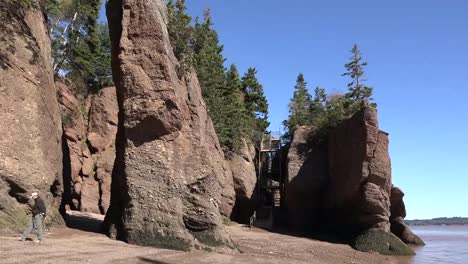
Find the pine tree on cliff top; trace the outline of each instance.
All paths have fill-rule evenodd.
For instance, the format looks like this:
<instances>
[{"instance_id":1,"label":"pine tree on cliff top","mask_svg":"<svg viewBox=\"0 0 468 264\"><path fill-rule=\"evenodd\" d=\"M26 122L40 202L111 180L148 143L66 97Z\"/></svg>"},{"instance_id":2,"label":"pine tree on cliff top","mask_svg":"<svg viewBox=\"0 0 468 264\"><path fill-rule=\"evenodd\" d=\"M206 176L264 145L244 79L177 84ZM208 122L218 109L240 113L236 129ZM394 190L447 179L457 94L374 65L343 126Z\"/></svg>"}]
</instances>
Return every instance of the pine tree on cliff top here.
<instances>
[{"instance_id":1,"label":"pine tree on cliff top","mask_svg":"<svg viewBox=\"0 0 468 264\"><path fill-rule=\"evenodd\" d=\"M313 126L318 126L320 122L322 122L325 117L327 97L326 93L324 88L321 88L317 86L314 90L314 97L311 104L310 109L310 113L311 117L310 124Z\"/></svg>"},{"instance_id":2,"label":"pine tree on cliff top","mask_svg":"<svg viewBox=\"0 0 468 264\"><path fill-rule=\"evenodd\" d=\"M283 122L288 131L287 134L288 136L292 136L297 126L310 125L311 115L310 111L312 104L312 98L310 94L307 89L307 83L304 79L304 74L300 73L297 78L297 79L293 96L290 101L289 106L289 115L288 119Z\"/></svg>"},{"instance_id":3,"label":"pine tree on cliff top","mask_svg":"<svg viewBox=\"0 0 468 264\"><path fill-rule=\"evenodd\" d=\"M342 76L351 76L351 81L348 85L348 93L345 94L347 106L351 114L355 112L361 108L369 105L374 107L378 106L374 103L369 103L373 101L372 95L373 91L372 88L363 84L366 80L364 77L364 67L367 66L367 62L363 61L361 53L356 43L351 50L352 55L349 63L345 64L346 72Z\"/></svg>"},{"instance_id":4,"label":"pine tree on cliff top","mask_svg":"<svg viewBox=\"0 0 468 264\"><path fill-rule=\"evenodd\" d=\"M263 93L263 89L256 79L256 69L249 69L246 79L240 80L238 70L233 64L227 72L224 66L225 59L222 54L223 47L220 43L217 32L213 28L209 8L204 11L203 23L196 18L194 27L190 25L190 17L186 13L185 0L172 0L167 3L169 19L168 29L172 45L176 56L184 67L193 65L197 73L203 96L207 106L209 115L212 120L220 142L227 151L238 151L242 143L242 139L251 139L255 130L264 131L268 126L268 105ZM250 104L246 110L245 103Z\"/></svg>"},{"instance_id":5,"label":"pine tree on cliff top","mask_svg":"<svg viewBox=\"0 0 468 264\"><path fill-rule=\"evenodd\" d=\"M224 117L220 126L219 137L220 135L221 142L229 151L239 151L242 145L242 139L244 138L246 131L244 130L246 121L245 116L244 106L241 89L242 89L242 83L236 66L232 64L226 74L226 80L225 87L222 94L222 100L223 104L222 113Z\"/></svg>"},{"instance_id":6,"label":"pine tree on cliff top","mask_svg":"<svg viewBox=\"0 0 468 264\"><path fill-rule=\"evenodd\" d=\"M207 12L202 23L201 23L196 20L194 31L194 40L193 44L194 56L194 64L202 90L202 94L208 108L208 111L217 132L221 131L223 124L223 109L224 107L222 98L225 82L225 71L224 62L225 60L222 54L223 47L219 42L218 34L216 32L212 27L211 18ZM221 137L220 141L225 141Z\"/></svg>"},{"instance_id":7,"label":"pine tree on cliff top","mask_svg":"<svg viewBox=\"0 0 468 264\"><path fill-rule=\"evenodd\" d=\"M242 91L244 95L244 100L246 111L247 124L251 130L251 137L257 137L265 132L269 125L268 118L268 103L266 98L264 94L263 87L258 81L256 76L257 72L255 68L249 68L245 74L242 78Z\"/></svg>"},{"instance_id":8,"label":"pine tree on cliff top","mask_svg":"<svg viewBox=\"0 0 468 264\"><path fill-rule=\"evenodd\" d=\"M192 19L186 12L187 8L185 4L185 0L169 0L167 4L168 16L169 21L168 26L168 31L170 39L173 49L175 55L179 62L185 65L192 65L193 61L193 51L192 47L193 37L193 28L190 24Z\"/></svg>"}]
</instances>

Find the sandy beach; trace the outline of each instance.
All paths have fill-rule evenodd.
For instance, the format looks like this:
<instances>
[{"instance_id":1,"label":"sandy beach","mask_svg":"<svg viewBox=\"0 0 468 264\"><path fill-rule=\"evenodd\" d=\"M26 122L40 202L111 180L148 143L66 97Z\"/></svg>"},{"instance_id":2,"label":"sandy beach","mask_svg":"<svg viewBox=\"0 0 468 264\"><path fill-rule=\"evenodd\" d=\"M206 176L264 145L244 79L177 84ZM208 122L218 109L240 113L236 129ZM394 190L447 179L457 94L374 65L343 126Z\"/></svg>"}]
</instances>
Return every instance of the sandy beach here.
<instances>
[{"instance_id":1,"label":"sandy beach","mask_svg":"<svg viewBox=\"0 0 468 264\"><path fill-rule=\"evenodd\" d=\"M46 236L45 241L39 244L30 241L22 242L18 241L18 235L0 235L0 258L4 264L23 263L65 263L69 264L76 263L279 263L382 263L396 263L394 258L375 254L359 252L347 245L337 244L273 233L257 228L250 229L241 225L235 224L225 227L240 251L223 254L214 252L200 251L186 252L130 245L120 241L111 240L104 235L70 228L59 228L51 230Z\"/></svg>"}]
</instances>

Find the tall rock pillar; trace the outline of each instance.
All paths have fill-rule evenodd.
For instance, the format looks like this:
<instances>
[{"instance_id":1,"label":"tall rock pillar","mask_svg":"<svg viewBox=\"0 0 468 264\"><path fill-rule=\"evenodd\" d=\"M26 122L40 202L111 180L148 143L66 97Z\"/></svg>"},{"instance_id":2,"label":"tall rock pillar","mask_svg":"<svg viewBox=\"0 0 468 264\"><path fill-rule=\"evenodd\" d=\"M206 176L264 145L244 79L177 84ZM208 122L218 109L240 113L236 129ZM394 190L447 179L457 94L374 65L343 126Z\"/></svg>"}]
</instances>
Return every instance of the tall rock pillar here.
<instances>
[{"instance_id":1,"label":"tall rock pillar","mask_svg":"<svg viewBox=\"0 0 468 264\"><path fill-rule=\"evenodd\" d=\"M20 5L21 1L3 0L0 4L0 39L0 169L0 229L24 228L20 226L27 220L24 208L19 205L26 203L31 192L37 190L49 205L54 204L58 207L62 190L61 180L62 176L61 121L53 78L53 73L51 65L51 51L50 40L44 16L40 5L41 1L32 0L30 6Z\"/></svg>"},{"instance_id":2,"label":"tall rock pillar","mask_svg":"<svg viewBox=\"0 0 468 264\"><path fill-rule=\"evenodd\" d=\"M170 248L183 249L230 244L230 240L223 227L221 211L228 215L233 202L232 175L225 160L211 121L208 115L196 74L189 71L180 78L177 73L178 63L173 53L167 31L167 12L163 0L112 0L107 3L107 11L112 43L112 63L114 82L117 88L117 97L119 108L119 120L116 144L116 160L113 173L111 192L111 204L105 220L105 228L120 239L131 243Z\"/></svg>"}]
</instances>

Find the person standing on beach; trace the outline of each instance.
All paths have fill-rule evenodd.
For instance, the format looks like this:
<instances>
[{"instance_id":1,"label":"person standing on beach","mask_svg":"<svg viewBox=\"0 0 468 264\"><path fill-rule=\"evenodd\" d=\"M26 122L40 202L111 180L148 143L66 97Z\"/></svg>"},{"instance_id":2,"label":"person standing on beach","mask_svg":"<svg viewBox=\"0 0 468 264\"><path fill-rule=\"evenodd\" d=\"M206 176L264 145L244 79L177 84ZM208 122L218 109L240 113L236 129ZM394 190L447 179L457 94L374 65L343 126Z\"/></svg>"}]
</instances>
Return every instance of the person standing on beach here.
<instances>
[{"instance_id":1,"label":"person standing on beach","mask_svg":"<svg viewBox=\"0 0 468 264\"><path fill-rule=\"evenodd\" d=\"M26 229L20 238L20 241L25 241L33 229L34 228L37 235L37 240L33 241L37 243L42 241L43 240L42 219L45 218L46 214L46 209L45 205L43 201L36 191L31 194L31 198L34 203L31 209L32 217Z\"/></svg>"}]
</instances>

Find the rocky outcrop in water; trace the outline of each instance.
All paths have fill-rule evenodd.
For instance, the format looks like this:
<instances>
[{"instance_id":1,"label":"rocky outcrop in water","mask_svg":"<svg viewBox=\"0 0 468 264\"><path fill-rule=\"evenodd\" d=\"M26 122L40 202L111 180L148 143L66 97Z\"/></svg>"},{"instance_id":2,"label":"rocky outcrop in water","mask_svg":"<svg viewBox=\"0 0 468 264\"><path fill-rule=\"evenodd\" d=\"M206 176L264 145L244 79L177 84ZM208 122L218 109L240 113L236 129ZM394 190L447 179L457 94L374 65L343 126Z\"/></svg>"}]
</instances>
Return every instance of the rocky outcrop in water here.
<instances>
[{"instance_id":1,"label":"rocky outcrop in water","mask_svg":"<svg viewBox=\"0 0 468 264\"><path fill-rule=\"evenodd\" d=\"M114 82L116 84L119 109L119 123L116 144L116 161L112 177L111 205L106 215L105 228L110 234L130 243L180 249L196 248L232 244L224 229L221 212L229 216L233 203L234 192L231 172L226 162L211 121L208 115L196 74L189 70L180 79L177 73L178 63L174 55L168 38L166 10L164 0L152 1L122 0L107 2L107 15L110 27L112 46L112 63Z\"/></svg>"},{"instance_id":2,"label":"rocky outcrop in water","mask_svg":"<svg viewBox=\"0 0 468 264\"><path fill-rule=\"evenodd\" d=\"M372 250L387 254L413 254L412 250L401 242L397 237L390 232L392 218L392 232L399 222L397 215L401 214L401 204L395 196L391 201L392 189L391 164L388 152L388 134L379 130L376 110L372 108L364 108L332 130L329 134L326 141L307 140L308 135L313 137L313 130L306 128L297 128L288 155L288 184L286 188L286 202L288 210L289 225L293 230L310 232L318 229L325 230L335 234L347 237L355 237L355 248L366 251Z\"/></svg>"},{"instance_id":3,"label":"rocky outcrop in water","mask_svg":"<svg viewBox=\"0 0 468 264\"><path fill-rule=\"evenodd\" d=\"M61 122L53 78L53 73L50 60L51 56L50 41L45 19L39 6L40 1L32 0L30 8L25 8L17 1L5 0L0 2L0 38L0 124L0 200L0 229L9 229L24 228L23 224L27 219L24 208L20 205L26 203L31 191L38 191L49 206L49 220L59 220L54 213L60 202L62 191L62 139Z\"/></svg>"},{"instance_id":4,"label":"rocky outcrop in water","mask_svg":"<svg viewBox=\"0 0 468 264\"><path fill-rule=\"evenodd\" d=\"M231 214L231 219L239 223L247 224L255 209L256 204L255 189L257 181L255 162L256 151L253 145L244 142L239 154L234 153L228 161L232 171L234 183L234 187L236 196L235 204Z\"/></svg>"},{"instance_id":5,"label":"rocky outcrop in water","mask_svg":"<svg viewBox=\"0 0 468 264\"><path fill-rule=\"evenodd\" d=\"M388 134L379 130L376 110L372 108L365 108L357 113L350 119L346 120L330 133L328 141L329 179L327 190L327 208L332 216L330 220L338 226L347 230L361 230L371 228L379 228L389 231L390 227L389 221L390 213L391 167L390 158L388 152Z\"/></svg>"},{"instance_id":6,"label":"rocky outcrop in water","mask_svg":"<svg viewBox=\"0 0 468 264\"><path fill-rule=\"evenodd\" d=\"M65 83L57 81L56 85L58 90L60 106L63 119L63 124L70 161L70 171L65 177L70 179L70 185L65 187L70 189L70 195L65 202L70 205L72 210L104 214L109 206L110 194L111 174L115 157L115 150L114 146L117 127L117 107L115 87L107 87L94 94L90 94L87 98L78 98Z\"/></svg>"},{"instance_id":7,"label":"rocky outcrop in water","mask_svg":"<svg viewBox=\"0 0 468 264\"><path fill-rule=\"evenodd\" d=\"M406 210L405 205L403 200L404 194L402 190L397 187L393 186L391 190L391 218L390 216L391 231L404 242L408 244L417 245L423 245L425 244L423 240L411 231L411 229L405 224L404 219L406 216Z\"/></svg>"}]
</instances>

